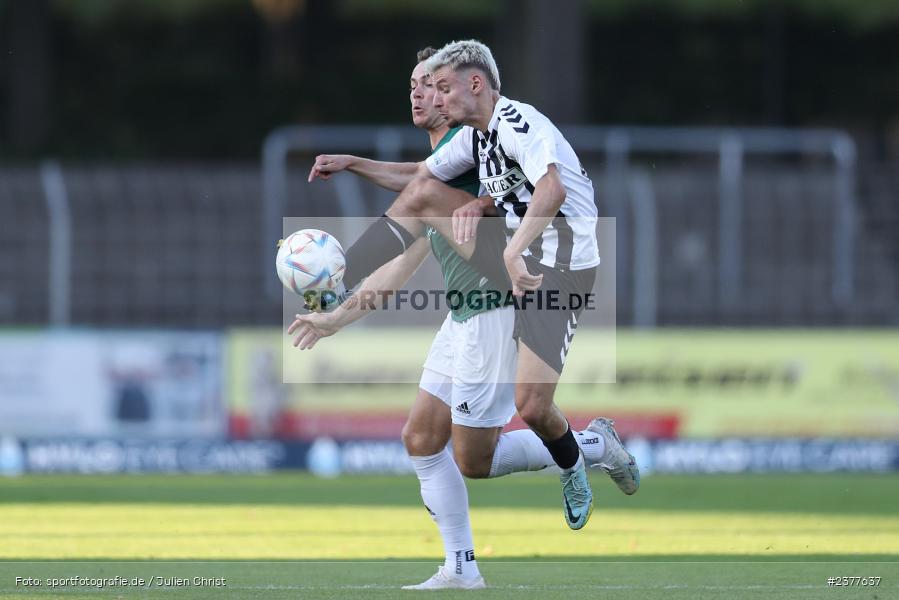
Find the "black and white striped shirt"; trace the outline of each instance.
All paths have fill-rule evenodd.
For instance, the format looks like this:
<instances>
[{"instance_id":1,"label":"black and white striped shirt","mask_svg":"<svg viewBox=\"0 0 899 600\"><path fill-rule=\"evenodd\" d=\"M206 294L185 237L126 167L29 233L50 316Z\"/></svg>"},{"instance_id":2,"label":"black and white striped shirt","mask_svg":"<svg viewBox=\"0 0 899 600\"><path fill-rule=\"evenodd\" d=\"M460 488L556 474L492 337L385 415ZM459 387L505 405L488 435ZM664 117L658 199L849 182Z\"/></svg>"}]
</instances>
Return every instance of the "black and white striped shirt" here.
<instances>
[{"instance_id":1,"label":"black and white striped shirt","mask_svg":"<svg viewBox=\"0 0 899 600\"><path fill-rule=\"evenodd\" d=\"M512 233L518 228L530 202L535 185L546 173L550 164L555 164L567 194L557 216L525 251L545 265L555 268L577 270L596 266L600 263L596 234L597 211L592 184L573 149L554 125L531 105L500 97L485 133L465 126L456 136L426 160L427 167L435 177L447 181L472 168L477 166L483 193L491 195L501 213L505 213L506 228Z\"/></svg>"}]
</instances>

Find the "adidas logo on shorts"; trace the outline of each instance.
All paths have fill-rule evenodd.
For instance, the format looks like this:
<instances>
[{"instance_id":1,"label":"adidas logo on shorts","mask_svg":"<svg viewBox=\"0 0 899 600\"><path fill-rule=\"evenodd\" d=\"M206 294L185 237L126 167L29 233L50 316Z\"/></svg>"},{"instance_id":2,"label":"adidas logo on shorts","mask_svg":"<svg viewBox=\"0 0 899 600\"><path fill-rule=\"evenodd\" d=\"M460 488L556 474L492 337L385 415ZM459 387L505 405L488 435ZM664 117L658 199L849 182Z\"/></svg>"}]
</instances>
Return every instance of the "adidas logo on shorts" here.
<instances>
[{"instance_id":1,"label":"adidas logo on shorts","mask_svg":"<svg viewBox=\"0 0 899 600\"><path fill-rule=\"evenodd\" d=\"M455 410L459 412L468 415L472 414L468 406L467 402L463 402L455 407Z\"/></svg>"}]
</instances>

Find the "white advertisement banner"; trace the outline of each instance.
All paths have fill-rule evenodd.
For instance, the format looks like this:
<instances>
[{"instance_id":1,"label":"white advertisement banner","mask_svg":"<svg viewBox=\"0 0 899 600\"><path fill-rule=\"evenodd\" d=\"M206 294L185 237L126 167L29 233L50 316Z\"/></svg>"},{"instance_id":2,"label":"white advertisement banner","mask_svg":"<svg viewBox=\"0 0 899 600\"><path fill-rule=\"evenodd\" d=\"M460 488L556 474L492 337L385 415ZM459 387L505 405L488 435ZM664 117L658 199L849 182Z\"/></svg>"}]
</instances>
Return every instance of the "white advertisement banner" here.
<instances>
[{"instance_id":1,"label":"white advertisement banner","mask_svg":"<svg viewBox=\"0 0 899 600\"><path fill-rule=\"evenodd\" d=\"M132 331L126 332L65 332L35 331L0 333L0 435L27 437L85 436L148 437L196 437L224 435L228 429L221 388L222 370L221 336L213 333Z\"/></svg>"}]
</instances>

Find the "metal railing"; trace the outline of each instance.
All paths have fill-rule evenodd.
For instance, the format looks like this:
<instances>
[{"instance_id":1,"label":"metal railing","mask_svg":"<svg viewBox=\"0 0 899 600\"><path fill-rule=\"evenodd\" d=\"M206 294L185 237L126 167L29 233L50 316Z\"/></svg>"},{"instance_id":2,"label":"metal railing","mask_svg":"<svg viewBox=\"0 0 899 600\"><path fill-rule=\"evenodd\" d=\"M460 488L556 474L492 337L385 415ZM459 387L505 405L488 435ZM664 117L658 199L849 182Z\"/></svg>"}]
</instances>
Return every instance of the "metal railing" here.
<instances>
[{"instance_id":1,"label":"metal railing","mask_svg":"<svg viewBox=\"0 0 899 600\"><path fill-rule=\"evenodd\" d=\"M827 219L807 222L817 239L817 248L779 276L762 280L772 289L813 258L815 271L807 288L829 306L815 312L827 322L852 322L861 298L883 298L885 288L870 294L869 285L891 268L887 263L871 265L880 275L868 269L871 245L857 234L855 145L844 132L824 130L582 127L563 128L568 139L582 156L603 157L606 163L596 182L602 205L613 207L618 223L618 263L627 267L619 278L620 306L640 328L689 317L682 299L671 302L671 236L691 227L719 245L716 259L709 256L702 287L712 294L688 297L687 302L702 302L702 310L712 310L698 322L746 322L745 311L776 311L777 297L745 299L758 283L753 271L762 263L767 270L779 260L777 251L755 256L752 217L760 218L745 207L761 199L750 185L745 164L751 155L826 158L827 170L815 169L813 194L805 186L803 194L810 208L827 199L817 214ZM122 302L85 288L83 268L94 274L103 264L89 242L95 235L100 249L104 238L135 225L135 218L99 217L121 204L107 200L120 197L137 207L161 194L186 211L184 217L199 228L210 218L237 231L258 214L248 194L256 198L258 181L255 168L243 167L232 184L232 169L218 168L213 173L184 171L185 181L169 182L174 173L144 174L142 170L112 168L117 176L93 176L82 167L63 168L55 161L45 161L36 169L27 194L45 207L47 219L32 216L28 228L9 231L39 239L46 235L47 270L29 269L7 256L6 273L23 278L4 293L8 313L26 304L42 306L47 293L46 322L58 326L85 320L85 315L121 313L100 307ZM238 264L241 286L229 312L241 320L262 318L263 308L256 309L259 285L265 286L267 306L280 301L281 288L272 268L273 241L279 237L289 195L321 200L321 192L290 190L287 182L300 179L287 166L291 152L348 151L384 160L399 160L406 153L421 155L424 134L411 127L345 127L293 127L276 130L267 139L263 150L261 235L241 236ZM331 189L336 195L335 215L365 215L374 200L388 202L392 193L377 196L355 177L338 177ZM681 171L643 168L644 163L662 153L703 156L717 160L710 169L693 165ZM161 302L159 310L194 302L179 280L142 303ZM672 173L703 185L678 194L659 182L671 181ZM7 226L15 225L17 202L9 200L26 192L5 189ZM190 258L172 259L167 234L155 236L163 254L183 266ZM166 211L154 208L150 227L167 227ZM704 206L702 218L670 208L678 206ZM181 275L145 263L155 278ZM762 229L777 224L775 215L761 214ZM94 303L98 312L84 311L85 298ZM777 195L764 199L768 208L777 206ZM257 264L255 250L261 247L264 262ZM193 251L203 247L200 238L191 241ZM121 286L113 286L114 298L122 298ZM857 284L866 286L864 295L855 293ZM187 237L172 230L179 244ZM242 207L239 215L225 205ZM20 285L29 276L27 291ZM41 273L38 281L28 273ZM110 229L107 218L118 224Z\"/></svg>"},{"instance_id":2,"label":"metal railing","mask_svg":"<svg viewBox=\"0 0 899 600\"><path fill-rule=\"evenodd\" d=\"M40 175L49 219L48 224L49 255L50 261L48 271L48 322L55 327L63 327L69 325L71 318L71 268L72 234L71 213L62 169L57 161L46 161L41 164Z\"/></svg>"},{"instance_id":3,"label":"metal railing","mask_svg":"<svg viewBox=\"0 0 899 600\"><path fill-rule=\"evenodd\" d=\"M837 306L847 308L854 298L854 258L856 223L855 179L856 173L856 147L851 137L843 131L818 129L746 128L707 128L601 127L579 126L564 129L567 139L577 151L603 152L607 159L607 172L612 180L626 177L631 156L639 152L664 152L686 154L717 154L719 181L719 298L724 308L733 306L741 295L743 262L741 228L743 209L741 186L745 157L748 153L773 155L780 154L821 155L832 157L835 167L835 213L833 233L832 282L832 298Z\"/></svg>"},{"instance_id":4,"label":"metal railing","mask_svg":"<svg viewBox=\"0 0 899 600\"><path fill-rule=\"evenodd\" d=\"M656 281L658 242L654 193L649 173L631 168L633 157L641 153L666 153L678 155L717 155L718 187L718 299L725 312L736 305L743 292L743 194L744 166L747 154L821 156L833 159L834 190L831 271L831 295L834 305L847 309L854 299L856 218L855 180L856 174L856 153L854 141L845 133L838 130L754 128L684 128L571 126L560 128L578 153L599 153L606 159L604 199L631 208L618 214L619 261L629 252L634 254L633 312L636 325L650 327L655 324L658 302ZM287 160L290 152L358 152L380 160L398 160L403 151L422 147L422 133L412 127L340 126L293 126L276 129L266 139L262 151L263 181L263 254L266 292L273 300L281 296L280 284L270 268L271 240L279 238L289 192L287 185ZM338 188L339 216L362 216L363 204L353 187ZM635 220L633 245L627 240L630 212Z\"/></svg>"}]
</instances>

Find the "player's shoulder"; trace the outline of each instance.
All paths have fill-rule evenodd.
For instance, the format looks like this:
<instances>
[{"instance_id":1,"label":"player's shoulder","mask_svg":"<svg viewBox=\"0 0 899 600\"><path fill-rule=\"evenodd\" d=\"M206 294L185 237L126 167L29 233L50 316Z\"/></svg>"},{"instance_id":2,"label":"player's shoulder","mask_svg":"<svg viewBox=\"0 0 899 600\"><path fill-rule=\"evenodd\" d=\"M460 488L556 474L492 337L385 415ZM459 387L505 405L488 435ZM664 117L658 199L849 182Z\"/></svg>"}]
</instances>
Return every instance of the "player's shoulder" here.
<instances>
[{"instance_id":1,"label":"player's shoulder","mask_svg":"<svg viewBox=\"0 0 899 600\"><path fill-rule=\"evenodd\" d=\"M454 144L465 143L471 143L472 128L467 126L458 126L448 130L435 148L433 153L436 153L444 147Z\"/></svg>"},{"instance_id":2,"label":"player's shoulder","mask_svg":"<svg viewBox=\"0 0 899 600\"><path fill-rule=\"evenodd\" d=\"M542 114L533 106L521 101L501 96L498 102L498 106L502 117L505 113L510 113L515 111L530 115L537 114Z\"/></svg>"},{"instance_id":3,"label":"player's shoulder","mask_svg":"<svg viewBox=\"0 0 899 600\"><path fill-rule=\"evenodd\" d=\"M517 100L501 97L498 106L498 120L497 127L498 133L513 136L526 136L535 132L545 132L553 127L551 123L541 112L531 105Z\"/></svg>"},{"instance_id":4,"label":"player's shoulder","mask_svg":"<svg viewBox=\"0 0 899 600\"><path fill-rule=\"evenodd\" d=\"M463 125L454 128L456 131L453 137L455 141L458 137L458 141L466 142L470 143L474 132L474 128L470 126Z\"/></svg>"},{"instance_id":5,"label":"player's shoulder","mask_svg":"<svg viewBox=\"0 0 899 600\"><path fill-rule=\"evenodd\" d=\"M435 168L441 168L447 165L457 165L458 161L466 162L471 155L472 139L472 127L463 126L449 130L427 158L426 163L431 172L436 173Z\"/></svg>"}]
</instances>

